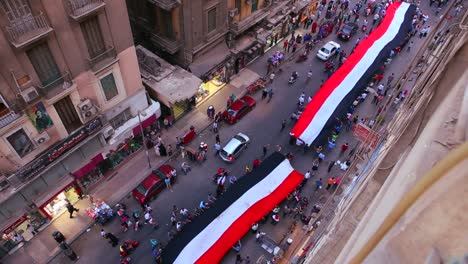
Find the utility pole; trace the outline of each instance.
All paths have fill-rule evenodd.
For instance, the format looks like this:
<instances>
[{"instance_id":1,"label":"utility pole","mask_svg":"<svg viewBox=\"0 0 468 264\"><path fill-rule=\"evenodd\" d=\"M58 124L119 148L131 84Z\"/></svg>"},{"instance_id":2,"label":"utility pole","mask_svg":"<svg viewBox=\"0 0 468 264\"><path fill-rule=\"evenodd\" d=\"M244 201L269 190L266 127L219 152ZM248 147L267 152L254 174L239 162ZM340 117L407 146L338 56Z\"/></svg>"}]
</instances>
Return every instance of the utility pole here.
<instances>
[{"instance_id":1,"label":"utility pole","mask_svg":"<svg viewBox=\"0 0 468 264\"><path fill-rule=\"evenodd\" d=\"M146 155L148 163L149 169L151 169L151 163L147 146L145 138L145 136L141 120L140 111L141 110L138 110L138 114L139 124L142 136L143 143L145 150Z\"/></svg>"}]
</instances>

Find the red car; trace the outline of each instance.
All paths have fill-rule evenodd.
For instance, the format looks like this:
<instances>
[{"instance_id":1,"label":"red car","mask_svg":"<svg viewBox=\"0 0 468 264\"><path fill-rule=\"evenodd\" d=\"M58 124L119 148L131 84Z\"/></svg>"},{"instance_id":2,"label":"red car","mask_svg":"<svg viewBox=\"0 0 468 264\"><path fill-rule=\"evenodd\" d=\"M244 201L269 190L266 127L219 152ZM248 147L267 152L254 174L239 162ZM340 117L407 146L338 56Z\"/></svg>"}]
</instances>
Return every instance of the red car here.
<instances>
[{"instance_id":1,"label":"red car","mask_svg":"<svg viewBox=\"0 0 468 264\"><path fill-rule=\"evenodd\" d=\"M231 124L235 123L236 122L252 109L256 104L256 100L253 98L249 96L246 95L241 98L236 100L235 100L227 110L223 112L222 116L225 121Z\"/></svg>"},{"instance_id":2,"label":"red car","mask_svg":"<svg viewBox=\"0 0 468 264\"><path fill-rule=\"evenodd\" d=\"M163 190L166 186L164 180L168 175L171 179L171 183L174 183L175 179L176 178L172 177L170 172L175 168L169 165L161 165L157 170L153 170L151 174L146 177L132 192L133 197L141 204L145 204L153 198Z\"/></svg>"}]
</instances>

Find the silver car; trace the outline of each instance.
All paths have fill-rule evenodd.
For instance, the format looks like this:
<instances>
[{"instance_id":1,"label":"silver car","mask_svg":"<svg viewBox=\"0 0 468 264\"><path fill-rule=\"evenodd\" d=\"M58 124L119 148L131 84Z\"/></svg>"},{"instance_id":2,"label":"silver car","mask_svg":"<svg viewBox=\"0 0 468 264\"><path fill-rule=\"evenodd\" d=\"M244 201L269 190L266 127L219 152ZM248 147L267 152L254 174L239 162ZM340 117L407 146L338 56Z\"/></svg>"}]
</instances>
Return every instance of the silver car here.
<instances>
[{"instance_id":1,"label":"silver car","mask_svg":"<svg viewBox=\"0 0 468 264\"><path fill-rule=\"evenodd\" d=\"M223 147L219 154L222 159L227 162L232 163L240 154L243 150L245 150L250 142L250 140L248 136L242 133L238 133Z\"/></svg>"}]
</instances>

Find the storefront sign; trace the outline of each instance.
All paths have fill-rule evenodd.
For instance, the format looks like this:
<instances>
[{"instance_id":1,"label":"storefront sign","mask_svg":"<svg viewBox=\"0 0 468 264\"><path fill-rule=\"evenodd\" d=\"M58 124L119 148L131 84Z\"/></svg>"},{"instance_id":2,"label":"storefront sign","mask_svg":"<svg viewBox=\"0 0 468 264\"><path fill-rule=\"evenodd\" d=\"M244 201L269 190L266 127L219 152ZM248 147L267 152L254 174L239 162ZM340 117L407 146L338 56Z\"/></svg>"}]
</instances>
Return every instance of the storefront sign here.
<instances>
[{"instance_id":1,"label":"storefront sign","mask_svg":"<svg viewBox=\"0 0 468 264\"><path fill-rule=\"evenodd\" d=\"M100 130L102 123L99 117L86 124L79 130L67 138L63 140L54 146L50 148L44 153L22 168L15 173L18 178L23 180L28 179L36 175L42 171L51 163L74 147L81 142L86 138Z\"/></svg>"}]
</instances>

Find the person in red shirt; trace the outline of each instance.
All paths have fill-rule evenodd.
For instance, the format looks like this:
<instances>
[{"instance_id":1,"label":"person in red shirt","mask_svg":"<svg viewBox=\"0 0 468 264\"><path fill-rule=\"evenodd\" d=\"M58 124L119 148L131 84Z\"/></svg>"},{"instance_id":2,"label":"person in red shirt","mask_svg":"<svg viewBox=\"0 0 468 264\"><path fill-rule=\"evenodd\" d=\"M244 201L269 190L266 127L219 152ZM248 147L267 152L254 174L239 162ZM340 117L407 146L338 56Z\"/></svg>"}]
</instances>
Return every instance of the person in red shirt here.
<instances>
[{"instance_id":1,"label":"person in red shirt","mask_svg":"<svg viewBox=\"0 0 468 264\"><path fill-rule=\"evenodd\" d=\"M334 177L330 177L332 178L329 178L327 188L326 188L327 190L334 185L336 181Z\"/></svg>"},{"instance_id":2,"label":"person in red shirt","mask_svg":"<svg viewBox=\"0 0 468 264\"><path fill-rule=\"evenodd\" d=\"M344 154L348 148L348 143L347 142L345 143L341 146L341 154Z\"/></svg>"},{"instance_id":3,"label":"person in red shirt","mask_svg":"<svg viewBox=\"0 0 468 264\"><path fill-rule=\"evenodd\" d=\"M287 38L283 43L283 49L286 53L287 49L289 42Z\"/></svg>"},{"instance_id":4,"label":"person in red shirt","mask_svg":"<svg viewBox=\"0 0 468 264\"><path fill-rule=\"evenodd\" d=\"M334 188L338 188L337 187L341 182L341 178L339 177L338 176L335 180L335 182L333 186Z\"/></svg>"},{"instance_id":5,"label":"person in red shirt","mask_svg":"<svg viewBox=\"0 0 468 264\"><path fill-rule=\"evenodd\" d=\"M261 162L258 158L254 160L253 163L253 168L255 168L259 166Z\"/></svg>"}]
</instances>

